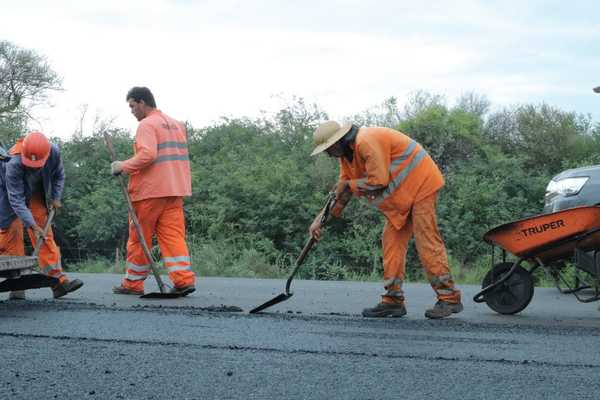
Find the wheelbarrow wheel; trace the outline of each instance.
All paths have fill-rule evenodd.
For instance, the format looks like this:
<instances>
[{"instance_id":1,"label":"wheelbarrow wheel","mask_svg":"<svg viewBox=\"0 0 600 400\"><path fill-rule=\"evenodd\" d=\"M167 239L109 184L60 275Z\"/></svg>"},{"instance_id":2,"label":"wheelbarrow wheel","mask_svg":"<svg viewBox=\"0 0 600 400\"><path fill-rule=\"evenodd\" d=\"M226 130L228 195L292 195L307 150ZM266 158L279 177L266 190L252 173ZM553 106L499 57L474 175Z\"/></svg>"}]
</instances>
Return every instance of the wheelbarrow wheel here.
<instances>
[{"instance_id":1,"label":"wheelbarrow wheel","mask_svg":"<svg viewBox=\"0 0 600 400\"><path fill-rule=\"evenodd\" d=\"M484 300L491 309L501 314L514 314L523 310L530 302L533 296L534 288L533 280L529 271L520 266L516 268L508 279L489 292L485 294ZM482 287L484 288L498 281L508 273L514 264L510 262L503 262L495 265L486 275L483 280Z\"/></svg>"}]
</instances>

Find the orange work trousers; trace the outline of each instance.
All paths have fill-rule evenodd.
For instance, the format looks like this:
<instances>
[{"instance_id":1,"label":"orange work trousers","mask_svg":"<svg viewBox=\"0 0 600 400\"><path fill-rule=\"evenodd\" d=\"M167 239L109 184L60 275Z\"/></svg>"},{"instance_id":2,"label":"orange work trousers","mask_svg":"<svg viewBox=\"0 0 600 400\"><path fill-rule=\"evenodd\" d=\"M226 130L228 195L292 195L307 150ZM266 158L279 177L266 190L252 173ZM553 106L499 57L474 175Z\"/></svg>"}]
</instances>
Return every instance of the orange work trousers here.
<instances>
[{"instance_id":1,"label":"orange work trousers","mask_svg":"<svg viewBox=\"0 0 600 400\"><path fill-rule=\"evenodd\" d=\"M167 269L170 278L176 288L187 286L195 284L195 275L191 268L191 260L185 238L185 222L183 210L183 197L164 197L147 199L133 202L133 207L141 226L142 232L148 248L152 249L152 240L155 234L162 257L162 261ZM127 245L127 252L126 275L122 283L122 287L143 292L144 286L144 281L150 272L151 264L144 252L135 227L130 216L129 223L129 237Z\"/></svg>"},{"instance_id":2,"label":"orange work trousers","mask_svg":"<svg viewBox=\"0 0 600 400\"><path fill-rule=\"evenodd\" d=\"M405 280L405 271L406 255L410 238L414 235L415 243L419 258L429 281L439 300L455 303L460 302L461 294L455 287L449 268L446 250L436 222L436 210L437 192L414 204L404 226L398 230L387 220L382 236L384 269L384 286L387 292L382 295L382 303L401 303L405 300L402 285Z\"/></svg>"},{"instance_id":3,"label":"orange work trousers","mask_svg":"<svg viewBox=\"0 0 600 400\"><path fill-rule=\"evenodd\" d=\"M38 254L38 263L40 271L44 274L58 279L62 283L67 278L62 269L60 250L55 241L52 229L50 228ZM18 218L17 218L5 229L0 229L0 255L8 255L25 256L24 241L24 229L22 221ZM48 212L41 193L34 193L29 206L31 212L37 225L43 228L45 226L48 216ZM27 231L33 247L35 247L36 241L36 234L30 227Z\"/></svg>"}]
</instances>

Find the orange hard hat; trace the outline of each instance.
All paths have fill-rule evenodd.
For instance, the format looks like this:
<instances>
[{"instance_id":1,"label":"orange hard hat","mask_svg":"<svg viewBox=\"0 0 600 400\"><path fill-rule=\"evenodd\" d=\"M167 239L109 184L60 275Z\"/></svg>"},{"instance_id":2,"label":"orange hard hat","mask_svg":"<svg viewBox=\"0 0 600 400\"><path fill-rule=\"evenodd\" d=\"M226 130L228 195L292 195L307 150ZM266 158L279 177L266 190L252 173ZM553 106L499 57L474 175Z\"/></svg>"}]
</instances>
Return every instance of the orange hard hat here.
<instances>
[{"instance_id":1,"label":"orange hard hat","mask_svg":"<svg viewBox=\"0 0 600 400\"><path fill-rule=\"evenodd\" d=\"M26 135L23 141L21 152L21 161L24 166L32 168L40 168L44 166L50 154L51 145L45 135L37 131L32 131Z\"/></svg>"}]
</instances>

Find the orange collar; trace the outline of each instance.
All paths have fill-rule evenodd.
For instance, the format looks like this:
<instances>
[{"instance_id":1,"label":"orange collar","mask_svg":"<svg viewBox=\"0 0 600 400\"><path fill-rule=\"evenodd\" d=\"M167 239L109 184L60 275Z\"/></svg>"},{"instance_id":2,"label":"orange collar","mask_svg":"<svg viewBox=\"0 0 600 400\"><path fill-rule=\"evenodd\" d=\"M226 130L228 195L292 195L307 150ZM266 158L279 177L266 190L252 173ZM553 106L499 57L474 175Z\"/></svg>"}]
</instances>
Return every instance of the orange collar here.
<instances>
[{"instance_id":1,"label":"orange collar","mask_svg":"<svg viewBox=\"0 0 600 400\"><path fill-rule=\"evenodd\" d=\"M22 147L24 139L23 137L18 139L17 139L16 143L10 148L9 153L9 154L13 155L17 155L21 154Z\"/></svg>"}]
</instances>

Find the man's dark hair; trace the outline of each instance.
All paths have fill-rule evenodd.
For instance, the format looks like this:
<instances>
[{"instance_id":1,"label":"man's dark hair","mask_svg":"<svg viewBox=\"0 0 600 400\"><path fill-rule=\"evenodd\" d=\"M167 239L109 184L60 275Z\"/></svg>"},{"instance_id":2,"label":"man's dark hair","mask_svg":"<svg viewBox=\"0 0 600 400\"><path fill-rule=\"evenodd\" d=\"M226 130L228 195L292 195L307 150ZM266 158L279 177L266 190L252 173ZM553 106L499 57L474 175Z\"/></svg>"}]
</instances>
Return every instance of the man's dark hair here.
<instances>
[{"instance_id":1,"label":"man's dark hair","mask_svg":"<svg viewBox=\"0 0 600 400\"><path fill-rule=\"evenodd\" d=\"M128 92L126 97L126 101L129 101L129 99L133 99L134 101L139 103L142 99L146 105L156 109L156 103L153 95L151 91L146 87L132 87Z\"/></svg>"},{"instance_id":2,"label":"man's dark hair","mask_svg":"<svg viewBox=\"0 0 600 400\"><path fill-rule=\"evenodd\" d=\"M340 140L344 152L344 156L349 162L353 162L353 151L350 145L355 142L357 134L359 130L358 126L353 123L350 129Z\"/></svg>"}]
</instances>

